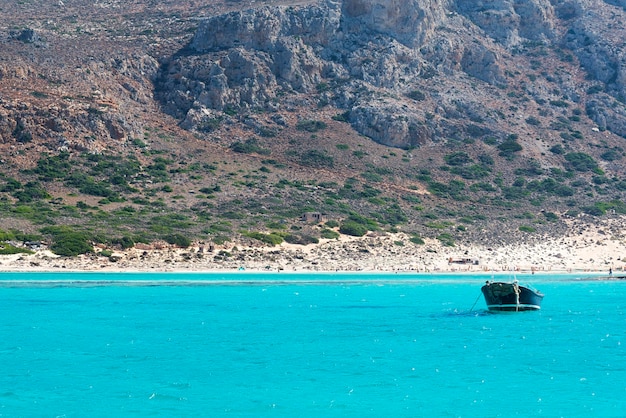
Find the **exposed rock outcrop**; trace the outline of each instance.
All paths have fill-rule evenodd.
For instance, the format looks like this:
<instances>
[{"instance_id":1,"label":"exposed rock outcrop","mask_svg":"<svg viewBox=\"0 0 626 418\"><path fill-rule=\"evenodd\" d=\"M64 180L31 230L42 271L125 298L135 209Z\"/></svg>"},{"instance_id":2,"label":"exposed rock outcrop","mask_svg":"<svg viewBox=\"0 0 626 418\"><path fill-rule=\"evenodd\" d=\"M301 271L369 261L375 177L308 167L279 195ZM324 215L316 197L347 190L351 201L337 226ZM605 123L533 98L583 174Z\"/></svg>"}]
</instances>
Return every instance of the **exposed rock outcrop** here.
<instances>
[{"instance_id":1,"label":"exposed rock outcrop","mask_svg":"<svg viewBox=\"0 0 626 418\"><path fill-rule=\"evenodd\" d=\"M489 1L471 0L469 1L457 1L458 10L469 18L492 38L509 47L518 45L525 41L548 42L556 37L554 15L553 5L547 0L515 0L511 1L503 0Z\"/></svg>"},{"instance_id":2,"label":"exposed rock outcrop","mask_svg":"<svg viewBox=\"0 0 626 418\"><path fill-rule=\"evenodd\" d=\"M623 40L613 39L605 26L598 31L593 19L593 0L574 0L552 3L546 0L515 0L430 2L423 0L324 0L316 4L297 7L262 7L216 16L203 21L186 49L163 65L157 85L166 110L180 119L184 128L199 130L226 115L253 110L280 111L287 95L304 104L313 95L321 104L328 103L348 111L350 122L357 131L383 144L404 148L414 147L447 134L454 123L442 109L458 102L462 96L454 93L454 85L467 87L472 83L482 82L489 86L503 86L508 84L504 62L528 45L542 45L551 48L563 44L571 48L592 77L604 84L608 93L618 98L625 96L626 77L621 64L624 59ZM588 107L599 121L608 112L619 121L602 125L622 135L622 113L600 109L602 101L596 101ZM469 117L483 122L491 111L497 111L497 93L485 87L482 102L494 102L494 107L472 115L461 110L456 118ZM585 94L564 77L562 90L577 102ZM532 87L540 102L552 99L550 90ZM425 96L417 101L406 100L416 91ZM561 36L564 21L569 27Z\"/></svg>"},{"instance_id":3,"label":"exposed rock outcrop","mask_svg":"<svg viewBox=\"0 0 626 418\"><path fill-rule=\"evenodd\" d=\"M67 69L67 73L55 72L31 63L15 60L12 65L0 64L0 79L5 76L16 80L16 89L23 95L27 95L28 99L0 95L0 143L16 142L23 145L32 142L42 144L51 151L76 149L82 151L99 152L113 141L119 143L143 136L144 130L141 121L135 117L137 103L145 104L152 101L153 82L158 70L158 62L148 55L139 53L134 55L119 54L101 62L91 61L88 66ZM76 91L62 90L70 85L70 79ZM45 80L39 87L34 87L34 81ZM114 74L106 79L102 74ZM25 48L40 47L26 44Z\"/></svg>"},{"instance_id":4,"label":"exposed rock outcrop","mask_svg":"<svg viewBox=\"0 0 626 418\"><path fill-rule=\"evenodd\" d=\"M184 54L167 63L163 70L159 86L166 108L182 120L185 128L196 129L217 117L214 111L263 109L273 111L280 107L279 96L291 93L317 93L321 85L330 85L332 94L328 95L329 101L339 107L351 110L350 120L358 131L382 143L398 147L412 147L430 140L437 127L426 129L418 128L423 123L425 111L418 109L403 109L402 100L385 99L385 106L374 106L371 99L380 96L376 89L391 89L402 95L408 92L414 80L423 80L440 71L450 74L460 70L489 83L505 82L498 61L499 51L491 45L478 44L478 48L465 48L459 39L443 50L434 46L448 39L437 28L447 21L451 5L444 3L429 3L416 0L397 0L390 2L366 0L346 0L342 2L328 0L317 5L301 7L264 7L218 16L202 22Z\"/></svg>"},{"instance_id":5,"label":"exposed rock outcrop","mask_svg":"<svg viewBox=\"0 0 626 418\"><path fill-rule=\"evenodd\" d=\"M570 7L576 10L575 17L571 19L570 25L564 40L565 45L573 51L592 78L603 83L607 92L622 101L626 101L626 49L626 40L619 31L615 31L614 24L626 21L626 10L615 8L609 13L598 7L594 7L594 1L579 0Z\"/></svg>"}]
</instances>

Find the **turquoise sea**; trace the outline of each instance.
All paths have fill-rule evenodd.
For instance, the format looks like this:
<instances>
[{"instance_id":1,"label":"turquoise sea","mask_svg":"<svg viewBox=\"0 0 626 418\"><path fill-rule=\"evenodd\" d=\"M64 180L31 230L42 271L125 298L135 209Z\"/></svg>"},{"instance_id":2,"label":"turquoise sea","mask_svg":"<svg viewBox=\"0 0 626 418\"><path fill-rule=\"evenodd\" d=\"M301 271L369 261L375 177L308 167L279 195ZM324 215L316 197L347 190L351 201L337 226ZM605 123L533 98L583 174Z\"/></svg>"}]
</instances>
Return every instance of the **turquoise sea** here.
<instances>
[{"instance_id":1,"label":"turquoise sea","mask_svg":"<svg viewBox=\"0 0 626 418\"><path fill-rule=\"evenodd\" d=\"M226 274L0 273L0 417L205 417L224 416L251 417L530 417L626 417L626 281L579 280L581 275L517 275L521 283L530 283L546 295L540 312L488 314L479 288L490 275L368 274L256 274L246 272Z\"/></svg>"}]
</instances>

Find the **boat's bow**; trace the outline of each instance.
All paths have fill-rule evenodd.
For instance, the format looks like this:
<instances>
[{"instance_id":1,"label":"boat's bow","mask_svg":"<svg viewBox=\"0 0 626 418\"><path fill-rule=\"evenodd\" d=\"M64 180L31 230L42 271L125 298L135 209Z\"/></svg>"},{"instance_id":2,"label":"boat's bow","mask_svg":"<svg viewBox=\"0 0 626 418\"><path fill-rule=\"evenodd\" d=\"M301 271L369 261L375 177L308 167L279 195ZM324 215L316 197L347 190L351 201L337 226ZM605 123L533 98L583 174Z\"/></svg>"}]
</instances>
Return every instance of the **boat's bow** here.
<instances>
[{"instance_id":1,"label":"boat's bow","mask_svg":"<svg viewBox=\"0 0 626 418\"><path fill-rule=\"evenodd\" d=\"M495 282L487 281L481 289L485 299L488 309L492 311L516 311L539 310L544 295L541 293L528 287L522 286L516 280L512 282Z\"/></svg>"}]
</instances>

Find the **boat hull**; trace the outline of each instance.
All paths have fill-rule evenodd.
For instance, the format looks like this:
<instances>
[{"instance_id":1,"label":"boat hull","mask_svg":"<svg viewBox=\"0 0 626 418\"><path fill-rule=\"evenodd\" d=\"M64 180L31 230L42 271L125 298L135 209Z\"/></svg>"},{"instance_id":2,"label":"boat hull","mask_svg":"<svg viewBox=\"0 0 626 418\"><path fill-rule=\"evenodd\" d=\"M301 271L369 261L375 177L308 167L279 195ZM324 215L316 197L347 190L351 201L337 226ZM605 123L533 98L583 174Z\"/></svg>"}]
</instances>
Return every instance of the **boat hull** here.
<instances>
[{"instance_id":1,"label":"boat hull","mask_svg":"<svg viewBox=\"0 0 626 418\"><path fill-rule=\"evenodd\" d=\"M515 282L511 283L503 282L487 282L481 289L485 299L487 306L490 311L520 311L539 310L544 296L541 293L520 285Z\"/></svg>"}]
</instances>

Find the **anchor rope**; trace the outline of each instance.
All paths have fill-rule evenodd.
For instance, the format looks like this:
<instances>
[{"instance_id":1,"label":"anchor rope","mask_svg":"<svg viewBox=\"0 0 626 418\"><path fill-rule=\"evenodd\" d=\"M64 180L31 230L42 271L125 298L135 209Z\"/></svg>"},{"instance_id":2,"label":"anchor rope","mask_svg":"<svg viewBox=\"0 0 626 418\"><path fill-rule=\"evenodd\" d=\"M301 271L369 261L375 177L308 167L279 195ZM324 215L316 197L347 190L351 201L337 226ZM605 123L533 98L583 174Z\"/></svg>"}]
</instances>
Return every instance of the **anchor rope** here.
<instances>
[{"instance_id":1,"label":"anchor rope","mask_svg":"<svg viewBox=\"0 0 626 418\"><path fill-rule=\"evenodd\" d=\"M475 301L470 310L470 312L472 312L482 293L482 292L483 291L479 292L478 296Z\"/></svg>"}]
</instances>

